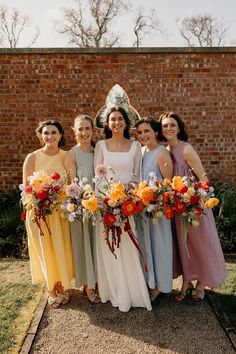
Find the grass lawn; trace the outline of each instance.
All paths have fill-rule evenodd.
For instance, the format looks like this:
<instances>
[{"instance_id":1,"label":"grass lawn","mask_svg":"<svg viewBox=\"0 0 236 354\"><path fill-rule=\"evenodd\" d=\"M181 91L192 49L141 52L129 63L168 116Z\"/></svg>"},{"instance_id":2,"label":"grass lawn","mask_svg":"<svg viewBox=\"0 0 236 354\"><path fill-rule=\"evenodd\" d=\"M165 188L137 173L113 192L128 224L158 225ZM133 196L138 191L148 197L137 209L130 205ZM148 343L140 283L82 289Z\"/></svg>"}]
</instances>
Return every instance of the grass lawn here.
<instances>
[{"instance_id":1,"label":"grass lawn","mask_svg":"<svg viewBox=\"0 0 236 354\"><path fill-rule=\"evenodd\" d=\"M233 327L236 328L236 255L234 256L227 256L225 257L227 270L228 272L226 280L220 288L215 290L215 292L217 295L220 305L222 309L225 313L230 321Z\"/></svg>"},{"instance_id":2,"label":"grass lawn","mask_svg":"<svg viewBox=\"0 0 236 354\"><path fill-rule=\"evenodd\" d=\"M38 303L43 290L42 286L32 285L30 275L29 262L28 260L6 259L0 259L0 277L1 281L0 290L0 321L1 325L0 334L0 353L4 354L9 353L18 353L28 329L35 309Z\"/></svg>"}]
</instances>

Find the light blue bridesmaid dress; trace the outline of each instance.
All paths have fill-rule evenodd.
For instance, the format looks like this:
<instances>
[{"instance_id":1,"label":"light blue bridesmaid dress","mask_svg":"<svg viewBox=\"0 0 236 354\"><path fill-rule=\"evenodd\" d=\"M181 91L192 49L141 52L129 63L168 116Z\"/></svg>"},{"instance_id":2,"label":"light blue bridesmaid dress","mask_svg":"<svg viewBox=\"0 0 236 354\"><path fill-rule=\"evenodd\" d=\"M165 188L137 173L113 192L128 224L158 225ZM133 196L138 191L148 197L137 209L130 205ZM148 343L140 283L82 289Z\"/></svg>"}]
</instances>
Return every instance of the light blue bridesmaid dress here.
<instances>
[{"instance_id":1,"label":"light blue bridesmaid dress","mask_svg":"<svg viewBox=\"0 0 236 354\"><path fill-rule=\"evenodd\" d=\"M138 231L138 236L145 253L148 267L148 272L145 272L146 280L150 289L154 289L156 286L162 293L169 293L172 289L172 235L170 222L164 215L162 218L158 218L158 223L154 225L153 220L142 214L141 227L139 222ZM157 164L157 156L165 147L161 145L157 145L152 151L145 151L145 147L142 148L143 152L142 167L142 180L148 180L149 174L151 172L155 172L157 179L161 180L163 179L158 165Z\"/></svg>"}]
</instances>

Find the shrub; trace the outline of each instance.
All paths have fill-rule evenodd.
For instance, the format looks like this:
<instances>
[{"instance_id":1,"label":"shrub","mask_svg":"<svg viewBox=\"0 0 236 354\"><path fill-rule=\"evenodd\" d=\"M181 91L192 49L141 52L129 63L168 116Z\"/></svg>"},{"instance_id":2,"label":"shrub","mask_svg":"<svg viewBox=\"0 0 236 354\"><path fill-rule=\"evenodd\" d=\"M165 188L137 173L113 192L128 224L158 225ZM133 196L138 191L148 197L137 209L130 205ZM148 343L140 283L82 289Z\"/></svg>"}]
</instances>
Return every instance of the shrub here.
<instances>
[{"instance_id":1,"label":"shrub","mask_svg":"<svg viewBox=\"0 0 236 354\"><path fill-rule=\"evenodd\" d=\"M217 207L214 208L213 211L215 218L217 228L222 247L224 252L236 252L236 190L235 188L223 185L214 185L216 198L217 197L220 201Z\"/></svg>"},{"instance_id":2,"label":"shrub","mask_svg":"<svg viewBox=\"0 0 236 354\"><path fill-rule=\"evenodd\" d=\"M13 192L7 193L0 192L0 253L0 257L19 257L25 255L26 233L24 223L20 218L21 213L20 196L20 190L13 190Z\"/></svg>"}]
</instances>

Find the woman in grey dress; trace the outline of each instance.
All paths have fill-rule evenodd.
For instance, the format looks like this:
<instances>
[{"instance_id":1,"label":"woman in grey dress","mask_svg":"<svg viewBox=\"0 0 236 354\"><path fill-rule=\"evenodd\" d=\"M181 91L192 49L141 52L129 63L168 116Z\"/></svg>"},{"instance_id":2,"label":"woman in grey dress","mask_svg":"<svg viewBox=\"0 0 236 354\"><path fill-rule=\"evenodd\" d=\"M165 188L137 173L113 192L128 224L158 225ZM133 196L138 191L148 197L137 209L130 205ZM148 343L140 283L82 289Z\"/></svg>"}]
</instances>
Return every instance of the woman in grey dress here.
<instances>
[{"instance_id":1,"label":"woman in grey dress","mask_svg":"<svg viewBox=\"0 0 236 354\"><path fill-rule=\"evenodd\" d=\"M97 280L96 273L96 268L95 235L94 228L91 222L85 223L79 221L75 221L70 224L71 228L72 246L74 262L75 282L75 287L79 288L83 286L84 291L87 295L90 301L94 303L99 303L100 299L95 290ZM77 144L69 151L65 160L65 167L69 174L72 181L76 176L79 180L86 176L89 185L93 186L94 166L94 150L91 144L93 129L93 122L91 117L87 115L78 115L74 121L74 131Z\"/></svg>"},{"instance_id":2,"label":"woman in grey dress","mask_svg":"<svg viewBox=\"0 0 236 354\"><path fill-rule=\"evenodd\" d=\"M167 293L171 292L172 288L172 235L170 222L164 215L159 219L157 224L154 224L152 219L150 219L143 215L142 227L138 226L138 235L140 240L144 247L147 258L148 272L146 276L150 294L151 302L156 299L160 292ZM135 127L136 127L138 140L142 143L142 180L148 181L149 177L149 174L154 172L157 179L161 180L165 178L171 179L173 171L173 166L170 155L163 145L160 144L161 126L157 121L150 117L146 117L136 122Z\"/></svg>"}]
</instances>

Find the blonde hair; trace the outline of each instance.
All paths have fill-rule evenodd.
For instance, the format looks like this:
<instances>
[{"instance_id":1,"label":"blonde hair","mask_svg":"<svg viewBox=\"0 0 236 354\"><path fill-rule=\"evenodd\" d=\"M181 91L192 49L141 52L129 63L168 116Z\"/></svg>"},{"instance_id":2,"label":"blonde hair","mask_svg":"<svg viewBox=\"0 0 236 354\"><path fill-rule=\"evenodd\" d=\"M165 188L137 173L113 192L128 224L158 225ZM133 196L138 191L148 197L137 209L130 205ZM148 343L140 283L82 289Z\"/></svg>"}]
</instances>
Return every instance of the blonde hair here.
<instances>
[{"instance_id":1,"label":"blonde hair","mask_svg":"<svg viewBox=\"0 0 236 354\"><path fill-rule=\"evenodd\" d=\"M94 127L93 121L92 117L86 114L79 114L79 115L75 117L74 122L74 126L72 128L75 134L75 138L77 143L78 143L78 141L76 133L76 129L78 125L79 121L84 120L86 120L90 122L92 130ZM90 144L93 146L93 143Z\"/></svg>"}]
</instances>

